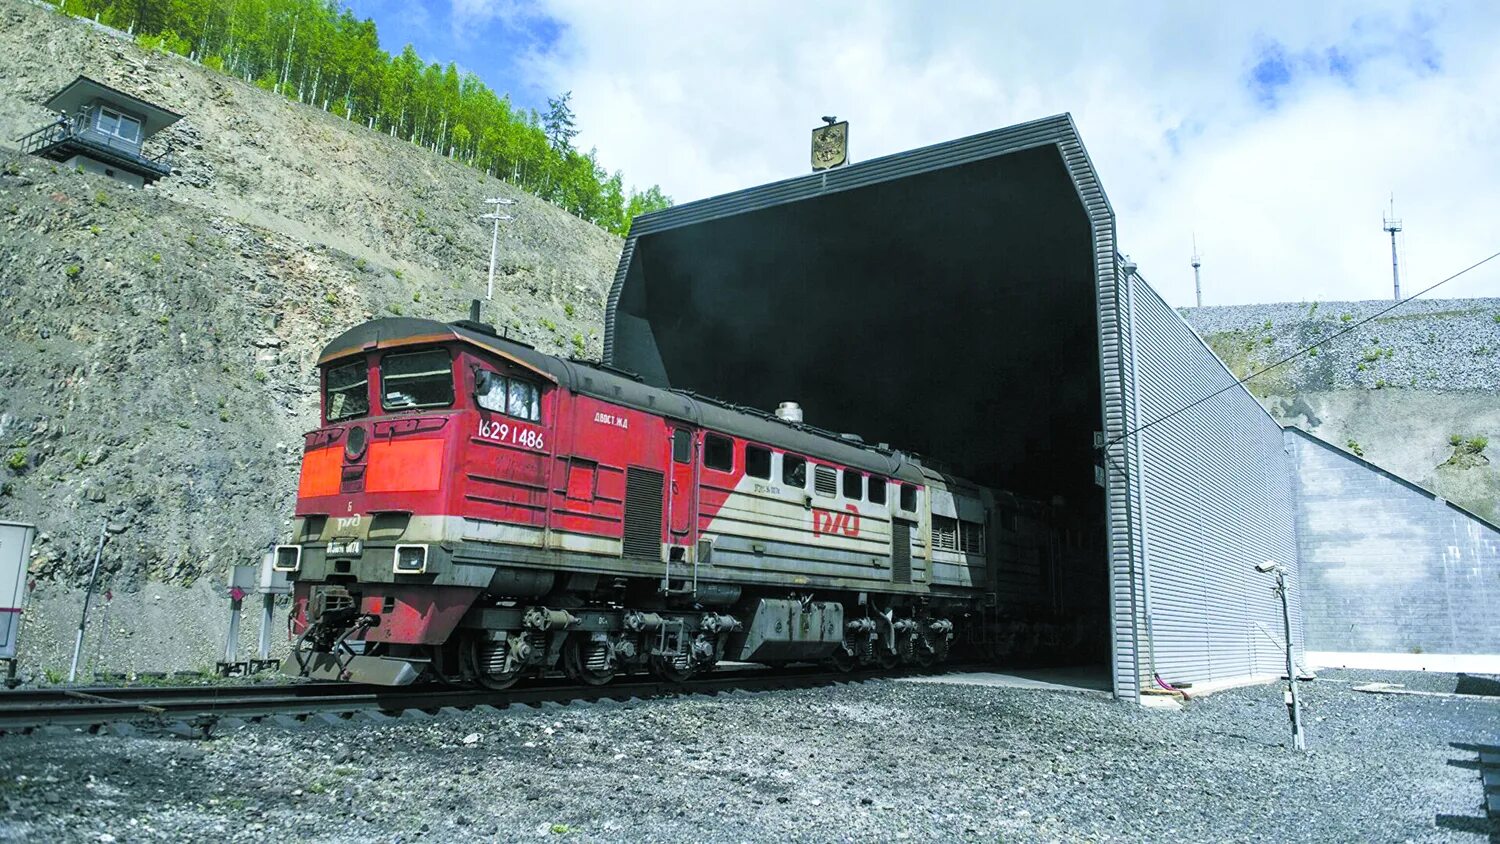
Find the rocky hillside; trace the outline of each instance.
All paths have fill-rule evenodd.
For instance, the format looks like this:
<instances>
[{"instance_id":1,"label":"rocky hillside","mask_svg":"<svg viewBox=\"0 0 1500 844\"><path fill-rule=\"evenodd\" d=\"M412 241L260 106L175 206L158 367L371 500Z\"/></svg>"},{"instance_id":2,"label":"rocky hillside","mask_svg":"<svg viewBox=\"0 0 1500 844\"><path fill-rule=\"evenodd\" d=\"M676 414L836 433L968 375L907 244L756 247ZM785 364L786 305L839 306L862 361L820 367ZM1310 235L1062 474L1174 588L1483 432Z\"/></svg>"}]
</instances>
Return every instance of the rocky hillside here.
<instances>
[{"instance_id":1,"label":"rocky hillside","mask_svg":"<svg viewBox=\"0 0 1500 844\"><path fill-rule=\"evenodd\" d=\"M53 118L40 103L81 73L185 115L147 147L171 146L178 172L151 189L164 196L313 244L334 248L424 291L452 291L451 302L482 294L490 247L490 228L476 220L486 197L515 198L514 222L503 225L500 242L495 320L521 330L545 347L574 351L574 334L582 331L584 349L598 349L602 309L601 289L612 275L621 245L619 239L513 187L422 149L199 66L180 56L144 51L117 33L21 0L0 0L0 143L7 143ZM379 305L412 310L402 301L375 303Z\"/></svg>"},{"instance_id":2,"label":"rocky hillside","mask_svg":"<svg viewBox=\"0 0 1500 844\"><path fill-rule=\"evenodd\" d=\"M1248 386L1279 421L1302 428L1408 478L1493 521L1500 521L1500 466L1491 459L1500 447L1500 299L1415 300L1333 341L1316 347L1316 352L1252 380ZM1384 301L1299 303L1184 309L1183 314L1233 370L1242 377L1377 313L1392 305Z\"/></svg>"},{"instance_id":3,"label":"rocky hillside","mask_svg":"<svg viewBox=\"0 0 1500 844\"><path fill-rule=\"evenodd\" d=\"M495 303L485 316L545 350L597 356L604 297L618 257L618 239L546 203L426 151L196 66L180 57L148 53L104 30L16 0L0 0L0 136L5 143L50 119L40 102L80 72L187 115L169 133L181 172L145 192L0 149L0 412L0 517L38 522L43 532L31 570L40 582L78 583L85 576L100 525L107 521L112 538L104 555L108 584L131 592L149 579L184 584L254 559L257 548L277 536L290 509L301 433L315 424L314 354L327 339L363 319L387 313L457 319L484 290L490 232L476 217L486 196L514 197L516 221L504 226Z\"/></svg>"}]
</instances>

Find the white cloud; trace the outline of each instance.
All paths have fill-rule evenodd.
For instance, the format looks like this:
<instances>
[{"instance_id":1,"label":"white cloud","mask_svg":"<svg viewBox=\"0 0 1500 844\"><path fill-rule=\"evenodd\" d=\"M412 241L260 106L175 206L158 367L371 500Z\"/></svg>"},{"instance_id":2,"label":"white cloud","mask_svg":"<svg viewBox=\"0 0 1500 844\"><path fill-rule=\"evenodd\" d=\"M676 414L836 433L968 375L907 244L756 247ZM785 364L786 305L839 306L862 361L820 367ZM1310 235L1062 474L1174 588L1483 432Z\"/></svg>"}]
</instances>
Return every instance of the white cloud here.
<instances>
[{"instance_id":1,"label":"white cloud","mask_svg":"<svg viewBox=\"0 0 1500 844\"><path fill-rule=\"evenodd\" d=\"M597 144L605 163L686 201L806 172L807 132L824 113L851 120L851 155L860 160L1064 111L1073 113L1119 218L1123 245L1173 304L1191 303L1190 237L1198 235L1209 303L1388 296L1390 257L1379 214L1391 190L1406 224L1403 286L1410 291L1500 247L1491 198L1500 193L1500 50L1500 13L1487 4L1347 3L1265 4L1228 13L1218 4L1021 8L989 3L759 3L733 7L698 3L597 4L583 0L543 0L540 9L566 26L554 49L528 62L536 85L573 92L584 147ZM1452 283L1443 295L1500 295L1500 267ZM1251 89L1252 70L1273 46L1289 78L1284 84ZM470 17L495 13L483 0L452 0Z\"/></svg>"}]
</instances>

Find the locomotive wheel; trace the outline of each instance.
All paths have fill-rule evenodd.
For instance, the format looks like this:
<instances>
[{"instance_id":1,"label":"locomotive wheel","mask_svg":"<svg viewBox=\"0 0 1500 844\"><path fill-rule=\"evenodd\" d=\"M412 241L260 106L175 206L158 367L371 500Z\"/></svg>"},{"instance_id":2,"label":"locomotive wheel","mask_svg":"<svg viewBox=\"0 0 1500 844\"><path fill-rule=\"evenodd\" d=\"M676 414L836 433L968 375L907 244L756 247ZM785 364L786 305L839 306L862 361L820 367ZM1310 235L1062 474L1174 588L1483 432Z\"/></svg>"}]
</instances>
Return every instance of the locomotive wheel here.
<instances>
[{"instance_id":1,"label":"locomotive wheel","mask_svg":"<svg viewBox=\"0 0 1500 844\"><path fill-rule=\"evenodd\" d=\"M837 671L848 673L854 670L858 663L858 659L856 655L841 644L834 651L829 661Z\"/></svg>"},{"instance_id":2,"label":"locomotive wheel","mask_svg":"<svg viewBox=\"0 0 1500 844\"><path fill-rule=\"evenodd\" d=\"M884 670L890 670L896 668L901 662L901 655L896 651L888 649L881 645L877 645L874 650L876 662L879 667Z\"/></svg>"},{"instance_id":3,"label":"locomotive wheel","mask_svg":"<svg viewBox=\"0 0 1500 844\"><path fill-rule=\"evenodd\" d=\"M943 638L932 642L929 650L930 656L928 664L932 665L946 663L948 660L950 645L947 639Z\"/></svg>"},{"instance_id":4,"label":"locomotive wheel","mask_svg":"<svg viewBox=\"0 0 1500 844\"><path fill-rule=\"evenodd\" d=\"M920 658L919 654L920 646L914 637L903 635L898 642L897 651L903 664L912 665L919 664Z\"/></svg>"},{"instance_id":5,"label":"locomotive wheel","mask_svg":"<svg viewBox=\"0 0 1500 844\"><path fill-rule=\"evenodd\" d=\"M564 646L562 657L564 672L571 679L589 686L602 686L612 681L615 675L612 669L596 667L601 661L596 649L610 647L605 643L593 642L585 634L570 636ZM595 667L591 667L590 662L595 663Z\"/></svg>"},{"instance_id":6,"label":"locomotive wheel","mask_svg":"<svg viewBox=\"0 0 1500 844\"><path fill-rule=\"evenodd\" d=\"M478 636L468 637L462 646L462 655L464 663L464 672L474 683L483 688L494 691L502 691L511 687L520 677L521 671L503 672L493 672L489 669L497 659L503 662L505 652L495 653L495 649L501 649L509 647L503 642L490 642Z\"/></svg>"},{"instance_id":7,"label":"locomotive wheel","mask_svg":"<svg viewBox=\"0 0 1500 844\"><path fill-rule=\"evenodd\" d=\"M431 660L430 667L432 674L437 681L443 685L453 687L465 684L463 661L460 657L459 648L450 644L431 646Z\"/></svg>"},{"instance_id":8,"label":"locomotive wheel","mask_svg":"<svg viewBox=\"0 0 1500 844\"><path fill-rule=\"evenodd\" d=\"M676 660L666 657L653 655L648 662L648 667L651 674L658 679L673 683L684 683L693 677L696 672L695 668L690 665L684 667L679 665Z\"/></svg>"},{"instance_id":9,"label":"locomotive wheel","mask_svg":"<svg viewBox=\"0 0 1500 844\"><path fill-rule=\"evenodd\" d=\"M922 641L918 641L913 643L912 649L914 662L920 667L925 668L930 668L936 661L936 655L926 642Z\"/></svg>"}]
</instances>

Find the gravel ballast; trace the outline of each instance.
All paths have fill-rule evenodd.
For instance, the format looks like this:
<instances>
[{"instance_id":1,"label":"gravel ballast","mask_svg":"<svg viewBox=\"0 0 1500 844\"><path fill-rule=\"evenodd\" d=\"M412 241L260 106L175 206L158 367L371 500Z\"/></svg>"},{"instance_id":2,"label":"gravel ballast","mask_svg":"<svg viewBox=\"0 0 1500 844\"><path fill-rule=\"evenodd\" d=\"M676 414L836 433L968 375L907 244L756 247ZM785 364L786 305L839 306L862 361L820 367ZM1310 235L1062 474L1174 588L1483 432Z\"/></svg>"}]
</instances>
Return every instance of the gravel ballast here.
<instances>
[{"instance_id":1,"label":"gravel ballast","mask_svg":"<svg viewBox=\"0 0 1500 844\"><path fill-rule=\"evenodd\" d=\"M1240 688L1189 701L1181 712L1145 710L1094 694L888 681L806 690L469 713L291 728L252 724L206 741L58 733L0 738L0 841L479 841L544 839L590 841L1141 841L1479 841L1489 831L1474 746L1500 744L1500 701L1354 692L1360 682L1408 682L1392 672L1348 671L1305 684L1310 753L1292 753L1278 684ZM1420 675L1414 689L1452 690L1452 675Z\"/></svg>"}]
</instances>

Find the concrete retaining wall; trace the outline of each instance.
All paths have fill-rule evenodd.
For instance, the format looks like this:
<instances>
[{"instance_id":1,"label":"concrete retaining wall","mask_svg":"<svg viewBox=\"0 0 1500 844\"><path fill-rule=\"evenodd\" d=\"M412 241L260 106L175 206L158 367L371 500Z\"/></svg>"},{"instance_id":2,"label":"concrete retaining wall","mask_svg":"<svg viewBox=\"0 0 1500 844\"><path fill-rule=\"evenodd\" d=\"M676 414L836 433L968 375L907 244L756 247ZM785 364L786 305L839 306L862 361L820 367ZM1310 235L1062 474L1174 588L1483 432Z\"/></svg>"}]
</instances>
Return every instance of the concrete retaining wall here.
<instances>
[{"instance_id":1,"label":"concrete retaining wall","mask_svg":"<svg viewBox=\"0 0 1500 844\"><path fill-rule=\"evenodd\" d=\"M1286 430L1288 446L1298 467L1298 539L1301 562L1306 648L1310 651L1464 654L1500 654L1500 529L1399 477L1296 429Z\"/></svg>"}]
</instances>

